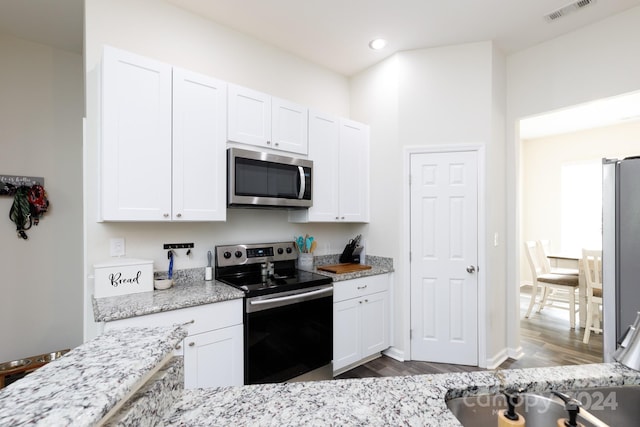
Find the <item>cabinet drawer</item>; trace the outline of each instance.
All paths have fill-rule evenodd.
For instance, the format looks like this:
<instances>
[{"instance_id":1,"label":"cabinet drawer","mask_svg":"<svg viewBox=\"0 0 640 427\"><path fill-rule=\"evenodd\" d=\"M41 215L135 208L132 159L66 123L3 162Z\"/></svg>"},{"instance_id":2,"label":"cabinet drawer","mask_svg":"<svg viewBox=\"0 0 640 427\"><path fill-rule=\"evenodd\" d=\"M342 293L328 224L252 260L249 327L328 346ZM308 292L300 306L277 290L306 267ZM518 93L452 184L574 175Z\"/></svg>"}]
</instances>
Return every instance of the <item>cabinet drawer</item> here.
<instances>
[{"instance_id":1,"label":"cabinet drawer","mask_svg":"<svg viewBox=\"0 0 640 427\"><path fill-rule=\"evenodd\" d=\"M334 302L337 302L346 300L360 296L388 290L389 286L389 274L382 274L380 275L370 276L356 279L334 282Z\"/></svg>"},{"instance_id":2,"label":"cabinet drawer","mask_svg":"<svg viewBox=\"0 0 640 427\"><path fill-rule=\"evenodd\" d=\"M124 319L105 323L105 331L111 330L116 328L133 327L169 326L175 324L181 324L193 321L193 323L188 325L188 333L191 335L239 324L242 324L243 308L241 299L227 301L203 305Z\"/></svg>"}]
</instances>

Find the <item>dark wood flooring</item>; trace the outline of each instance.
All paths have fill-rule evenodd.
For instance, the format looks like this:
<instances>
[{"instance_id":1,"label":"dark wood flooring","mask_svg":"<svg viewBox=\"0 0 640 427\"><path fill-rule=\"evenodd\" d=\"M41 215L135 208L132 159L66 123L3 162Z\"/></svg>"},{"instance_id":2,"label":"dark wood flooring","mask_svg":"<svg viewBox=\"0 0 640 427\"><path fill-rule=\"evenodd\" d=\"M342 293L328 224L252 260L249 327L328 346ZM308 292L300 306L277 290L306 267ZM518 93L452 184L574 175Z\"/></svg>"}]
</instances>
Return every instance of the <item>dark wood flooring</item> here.
<instances>
[{"instance_id":1,"label":"dark wood flooring","mask_svg":"<svg viewBox=\"0 0 640 427\"><path fill-rule=\"evenodd\" d=\"M509 359L502 363L499 368L508 369L598 363L603 361L603 344L602 335L592 333L588 345L582 342L584 329L570 329L567 310L550 307L543 309L541 313L533 313L528 320L524 318L529 301L530 288L524 286L521 290L521 319L520 323L521 345L525 355L517 360ZM336 378L357 378L459 372L478 371L484 369L473 366L456 365L416 361L400 362L385 356L379 358L341 374Z\"/></svg>"}]
</instances>

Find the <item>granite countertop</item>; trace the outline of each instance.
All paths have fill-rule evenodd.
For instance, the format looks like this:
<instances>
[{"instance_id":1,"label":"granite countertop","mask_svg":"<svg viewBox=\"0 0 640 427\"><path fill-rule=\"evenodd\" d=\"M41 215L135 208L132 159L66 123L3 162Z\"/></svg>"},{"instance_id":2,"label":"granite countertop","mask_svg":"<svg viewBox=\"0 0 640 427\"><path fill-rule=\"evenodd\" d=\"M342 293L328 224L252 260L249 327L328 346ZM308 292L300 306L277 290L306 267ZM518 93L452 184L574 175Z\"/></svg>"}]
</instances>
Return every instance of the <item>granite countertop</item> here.
<instances>
[{"instance_id":1,"label":"granite countertop","mask_svg":"<svg viewBox=\"0 0 640 427\"><path fill-rule=\"evenodd\" d=\"M328 426L384 426L395 425L418 426L460 426L459 422L447 408L446 400L450 398L497 392L507 387L522 387L531 392L543 393L552 390L568 390L611 385L640 384L640 374L618 364L594 364L570 366L461 373L339 380L299 383L270 384L211 389L184 390L181 400L177 402L174 413L163 421L163 425L180 426Z\"/></svg>"},{"instance_id":2,"label":"granite countertop","mask_svg":"<svg viewBox=\"0 0 640 427\"><path fill-rule=\"evenodd\" d=\"M99 422L147 381L148 375L165 364L167 358L172 357L173 349L188 333L180 326L150 328L133 328L108 332L74 349L60 358L38 369L0 391L0 426L34 425L49 426L92 426Z\"/></svg>"},{"instance_id":3,"label":"granite countertop","mask_svg":"<svg viewBox=\"0 0 640 427\"><path fill-rule=\"evenodd\" d=\"M93 298L94 321L99 322L106 322L201 305L243 298L245 294L236 288L217 281L204 281L204 268L196 268L176 271L174 277L175 285L167 290L157 290L111 297ZM373 268L352 273L338 274L317 270L317 266L339 263L339 255L314 256L314 272L330 277L336 282L393 272L393 259L374 256L367 256L366 261ZM156 273L156 278L165 278L166 272Z\"/></svg>"},{"instance_id":4,"label":"granite countertop","mask_svg":"<svg viewBox=\"0 0 640 427\"><path fill-rule=\"evenodd\" d=\"M244 297L244 292L232 287L216 281L205 281L201 279L196 279L177 284L166 290L158 290L104 298L93 298L94 318L96 322L105 322L173 310L194 306L225 301Z\"/></svg>"},{"instance_id":5,"label":"granite countertop","mask_svg":"<svg viewBox=\"0 0 640 427\"><path fill-rule=\"evenodd\" d=\"M389 273L394 271L392 258L366 255L365 265L370 265L373 268L366 270L362 270L351 273L336 274L316 269L319 267L326 265L339 264L339 255L327 255L323 256L318 256L314 257L314 267L312 271L316 273L330 277L336 282Z\"/></svg>"}]
</instances>

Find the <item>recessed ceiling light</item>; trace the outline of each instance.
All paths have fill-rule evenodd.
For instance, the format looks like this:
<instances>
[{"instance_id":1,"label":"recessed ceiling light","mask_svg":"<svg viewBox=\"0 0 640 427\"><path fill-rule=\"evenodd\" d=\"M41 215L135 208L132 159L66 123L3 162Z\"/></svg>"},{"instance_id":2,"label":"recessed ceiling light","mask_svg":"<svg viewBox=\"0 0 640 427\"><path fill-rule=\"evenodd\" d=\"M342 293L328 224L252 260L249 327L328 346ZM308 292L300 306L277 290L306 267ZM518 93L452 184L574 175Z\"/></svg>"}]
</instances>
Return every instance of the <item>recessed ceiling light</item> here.
<instances>
[{"instance_id":1,"label":"recessed ceiling light","mask_svg":"<svg viewBox=\"0 0 640 427\"><path fill-rule=\"evenodd\" d=\"M387 41L386 40L381 38L377 38L369 42L369 47L374 50L379 50L383 48L387 45Z\"/></svg>"}]
</instances>

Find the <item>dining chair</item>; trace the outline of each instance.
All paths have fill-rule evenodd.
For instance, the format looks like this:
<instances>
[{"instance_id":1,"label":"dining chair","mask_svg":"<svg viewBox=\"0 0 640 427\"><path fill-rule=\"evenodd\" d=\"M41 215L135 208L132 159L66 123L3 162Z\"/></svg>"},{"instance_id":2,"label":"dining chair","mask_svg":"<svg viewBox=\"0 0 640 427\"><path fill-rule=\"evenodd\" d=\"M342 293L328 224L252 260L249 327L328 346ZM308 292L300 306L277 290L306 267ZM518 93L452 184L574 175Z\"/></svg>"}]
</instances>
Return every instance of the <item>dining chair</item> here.
<instances>
[{"instance_id":1,"label":"dining chair","mask_svg":"<svg viewBox=\"0 0 640 427\"><path fill-rule=\"evenodd\" d=\"M582 258L585 281L585 290L587 301L587 310L583 343L588 344L591 332L602 333L603 331L601 323L602 317L601 309L603 301L602 296L602 250L594 250L582 249Z\"/></svg>"},{"instance_id":2,"label":"dining chair","mask_svg":"<svg viewBox=\"0 0 640 427\"><path fill-rule=\"evenodd\" d=\"M550 248L551 244L550 240L536 240L538 255L540 259L541 265L544 265L544 270L552 273L559 274L564 274L579 275L579 269L575 268L568 268L552 267L549 260Z\"/></svg>"},{"instance_id":3,"label":"dining chair","mask_svg":"<svg viewBox=\"0 0 640 427\"><path fill-rule=\"evenodd\" d=\"M538 303L538 313L546 306L553 305L558 308L568 309L569 313L570 327L575 329L576 297L576 291L578 290L579 276L574 274L566 274L552 273L547 264L541 261L539 253L538 243L534 241L526 241L524 245L527 259L531 270L533 282L533 288L530 302L524 318L529 318L534 306ZM554 305L555 302L560 302L564 305Z\"/></svg>"}]
</instances>

